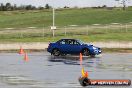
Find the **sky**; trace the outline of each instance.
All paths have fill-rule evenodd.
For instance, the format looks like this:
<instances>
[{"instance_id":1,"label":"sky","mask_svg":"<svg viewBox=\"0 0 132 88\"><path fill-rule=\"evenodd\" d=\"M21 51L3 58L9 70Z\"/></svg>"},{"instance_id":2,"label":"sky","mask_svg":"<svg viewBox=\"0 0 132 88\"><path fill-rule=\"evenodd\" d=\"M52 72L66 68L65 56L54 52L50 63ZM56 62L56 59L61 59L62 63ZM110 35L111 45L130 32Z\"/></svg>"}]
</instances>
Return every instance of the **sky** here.
<instances>
[{"instance_id":1,"label":"sky","mask_svg":"<svg viewBox=\"0 0 132 88\"><path fill-rule=\"evenodd\" d=\"M45 4L48 4L53 7L62 7L66 6L73 7L77 6L80 7L86 7L101 6L106 5L110 7L113 6L123 6L119 3L122 3L114 0L0 0L0 3L4 3L4 4L8 2L12 3L10 4L25 5L29 5L30 4L36 6L45 6ZM126 0L129 1L125 4L128 6L132 6L132 0Z\"/></svg>"}]
</instances>

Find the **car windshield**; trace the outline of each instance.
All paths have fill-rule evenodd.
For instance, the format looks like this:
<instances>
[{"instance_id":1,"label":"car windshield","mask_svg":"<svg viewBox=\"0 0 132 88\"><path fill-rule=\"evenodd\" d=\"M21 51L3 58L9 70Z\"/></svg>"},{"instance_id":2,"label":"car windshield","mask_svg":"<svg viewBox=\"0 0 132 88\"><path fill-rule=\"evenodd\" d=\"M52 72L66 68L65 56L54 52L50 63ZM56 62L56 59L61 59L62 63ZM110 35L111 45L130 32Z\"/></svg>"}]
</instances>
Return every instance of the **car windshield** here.
<instances>
[{"instance_id":1,"label":"car windshield","mask_svg":"<svg viewBox=\"0 0 132 88\"><path fill-rule=\"evenodd\" d=\"M79 44L80 43L81 45L85 44L83 41L79 40L77 40Z\"/></svg>"}]
</instances>

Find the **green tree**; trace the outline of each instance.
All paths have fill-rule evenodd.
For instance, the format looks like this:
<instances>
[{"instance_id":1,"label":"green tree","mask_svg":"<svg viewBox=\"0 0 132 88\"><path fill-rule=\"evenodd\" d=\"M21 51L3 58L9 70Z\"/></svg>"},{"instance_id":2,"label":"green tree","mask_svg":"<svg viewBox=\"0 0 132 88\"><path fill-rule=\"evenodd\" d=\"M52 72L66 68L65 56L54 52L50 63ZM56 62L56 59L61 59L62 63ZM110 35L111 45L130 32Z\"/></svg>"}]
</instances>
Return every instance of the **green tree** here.
<instances>
[{"instance_id":1,"label":"green tree","mask_svg":"<svg viewBox=\"0 0 132 88\"><path fill-rule=\"evenodd\" d=\"M27 5L26 8L26 10L31 10L32 6L31 5Z\"/></svg>"},{"instance_id":2,"label":"green tree","mask_svg":"<svg viewBox=\"0 0 132 88\"><path fill-rule=\"evenodd\" d=\"M30 5L28 5L24 8L27 10L35 10L36 8L37 7Z\"/></svg>"},{"instance_id":3,"label":"green tree","mask_svg":"<svg viewBox=\"0 0 132 88\"><path fill-rule=\"evenodd\" d=\"M13 9L11 9L12 7L10 3L6 3L5 7L6 9L4 10L9 11Z\"/></svg>"},{"instance_id":4,"label":"green tree","mask_svg":"<svg viewBox=\"0 0 132 88\"><path fill-rule=\"evenodd\" d=\"M45 9L50 9L50 8L49 4L46 4L45 7Z\"/></svg>"},{"instance_id":5,"label":"green tree","mask_svg":"<svg viewBox=\"0 0 132 88\"><path fill-rule=\"evenodd\" d=\"M17 10L17 5L15 3L13 7L12 5L13 9L13 10Z\"/></svg>"},{"instance_id":6,"label":"green tree","mask_svg":"<svg viewBox=\"0 0 132 88\"><path fill-rule=\"evenodd\" d=\"M3 3L1 3L0 7L0 11L5 11L5 7Z\"/></svg>"},{"instance_id":7,"label":"green tree","mask_svg":"<svg viewBox=\"0 0 132 88\"><path fill-rule=\"evenodd\" d=\"M45 9L43 8L45 7L40 6L36 9L41 10Z\"/></svg>"},{"instance_id":8,"label":"green tree","mask_svg":"<svg viewBox=\"0 0 132 88\"><path fill-rule=\"evenodd\" d=\"M2 7L0 3L0 11L2 11Z\"/></svg>"},{"instance_id":9,"label":"green tree","mask_svg":"<svg viewBox=\"0 0 132 88\"><path fill-rule=\"evenodd\" d=\"M123 10L127 9L126 8L126 3L129 1L127 0L114 0L122 3L119 3L123 5Z\"/></svg>"}]
</instances>

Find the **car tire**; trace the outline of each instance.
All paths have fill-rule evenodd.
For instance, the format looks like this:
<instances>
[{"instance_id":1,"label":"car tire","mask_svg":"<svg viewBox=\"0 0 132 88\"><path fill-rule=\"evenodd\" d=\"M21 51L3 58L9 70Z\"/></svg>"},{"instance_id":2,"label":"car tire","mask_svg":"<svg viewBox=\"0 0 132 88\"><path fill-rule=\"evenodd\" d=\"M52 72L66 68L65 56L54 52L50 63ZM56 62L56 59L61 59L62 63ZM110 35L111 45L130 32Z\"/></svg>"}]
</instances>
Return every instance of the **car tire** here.
<instances>
[{"instance_id":1,"label":"car tire","mask_svg":"<svg viewBox=\"0 0 132 88\"><path fill-rule=\"evenodd\" d=\"M57 56L61 55L60 54L60 51L57 49L53 49L52 54L52 55Z\"/></svg>"},{"instance_id":2,"label":"car tire","mask_svg":"<svg viewBox=\"0 0 132 88\"><path fill-rule=\"evenodd\" d=\"M90 51L88 49L84 49L83 48L82 53L84 56L89 56L90 55Z\"/></svg>"},{"instance_id":3,"label":"car tire","mask_svg":"<svg viewBox=\"0 0 132 88\"><path fill-rule=\"evenodd\" d=\"M94 55L90 55L90 57L94 58L96 56Z\"/></svg>"}]
</instances>

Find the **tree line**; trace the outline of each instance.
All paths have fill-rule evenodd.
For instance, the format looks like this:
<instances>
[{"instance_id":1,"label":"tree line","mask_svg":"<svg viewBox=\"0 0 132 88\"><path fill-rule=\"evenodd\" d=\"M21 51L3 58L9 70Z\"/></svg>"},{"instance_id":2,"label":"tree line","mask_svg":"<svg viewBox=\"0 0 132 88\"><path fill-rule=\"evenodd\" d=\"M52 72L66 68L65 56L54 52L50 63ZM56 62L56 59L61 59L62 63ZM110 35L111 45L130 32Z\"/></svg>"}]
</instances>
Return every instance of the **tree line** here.
<instances>
[{"instance_id":1,"label":"tree line","mask_svg":"<svg viewBox=\"0 0 132 88\"><path fill-rule=\"evenodd\" d=\"M37 7L32 5L24 5L18 6L15 4L12 5L11 3L5 3L7 4L0 3L0 11L8 11L21 10L40 10L53 8L48 4L45 4L44 8L43 6L41 6ZM127 0L114 0L122 3L119 4L122 4L123 7L122 7L124 11L126 8L126 3L129 1ZM101 6L93 7L90 8L97 8L95 9L102 8L107 8L107 6L105 5ZM62 8L69 8L71 7L65 6ZM113 7L108 7L108 9L111 9L115 7ZM79 7L74 7L77 8Z\"/></svg>"},{"instance_id":2,"label":"tree line","mask_svg":"<svg viewBox=\"0 0 132 88\"><path fill-rule=\"evenodd\" d=\"M0 3L0 11L8 11L21 10L40 10L53 8L48 4L47 3L44 7L40 6L38 7L31 5L25 5L17 6L16 4L12 5L11 3L5 3L7 4Z\"/></svg>"}]
</instances>

